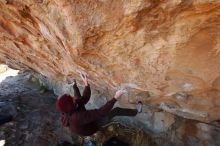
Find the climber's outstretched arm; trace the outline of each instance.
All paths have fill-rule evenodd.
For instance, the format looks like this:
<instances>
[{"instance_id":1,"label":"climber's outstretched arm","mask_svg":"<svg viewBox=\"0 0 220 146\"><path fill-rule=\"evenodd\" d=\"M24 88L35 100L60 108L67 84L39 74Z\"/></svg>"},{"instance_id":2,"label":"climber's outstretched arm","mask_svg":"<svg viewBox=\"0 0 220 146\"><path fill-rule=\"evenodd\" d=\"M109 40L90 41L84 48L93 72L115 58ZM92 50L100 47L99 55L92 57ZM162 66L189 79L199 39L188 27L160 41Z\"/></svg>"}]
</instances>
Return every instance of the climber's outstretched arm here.
<instances>
[{"instance_id":1,"label":"climber's outstretched arm","mask_svg":"<svg viewBox=\"0 0 220 146\"><path fill-rule=\"evenodd\" d=\"M80 73L80 76L83 81L85 85L85 87L83 93L82 98L77 98L76 101L79 105L83 105L87 103L89 100L91 95L91 91L90 86L88 83L88 81L87 76L82 73Z\"/></svg>"},{"instance_id":2,"label":"climber's outstretched arm","mask_svg":"<svg viewBox=\"0 0 220 146\"><path fill-rule=\"evenodd\" d=\"M89 83L87 86L86 85L83 92L83 96L81 98L77 98L76 101L79 105L83 105L87 103L89 100L91 95L91 91Z\"/></svg>"}]
</instances>

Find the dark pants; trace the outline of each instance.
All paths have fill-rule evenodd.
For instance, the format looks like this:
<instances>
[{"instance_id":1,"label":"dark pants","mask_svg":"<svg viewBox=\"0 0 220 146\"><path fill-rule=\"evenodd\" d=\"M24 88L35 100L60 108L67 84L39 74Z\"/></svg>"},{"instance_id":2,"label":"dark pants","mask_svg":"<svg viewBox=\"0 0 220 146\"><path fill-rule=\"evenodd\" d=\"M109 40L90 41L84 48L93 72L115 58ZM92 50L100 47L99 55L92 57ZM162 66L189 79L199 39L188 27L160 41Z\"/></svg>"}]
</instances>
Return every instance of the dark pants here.
<instances>
[{"instance_id":1,"label":"dark pants","mask_svg":"<svg viewBox=\"0 0 220 146\"><path fill-rule=\"evenodd\" d=\"M98 126L101 127L105 126L110 123L112 119L116 116L132 116L132 117L137 115L138 112L137 109L133 109L123 108L117 107L113 109L112 109L107 116L104 117L98 121Z\"/></svg>"}]
</instances>

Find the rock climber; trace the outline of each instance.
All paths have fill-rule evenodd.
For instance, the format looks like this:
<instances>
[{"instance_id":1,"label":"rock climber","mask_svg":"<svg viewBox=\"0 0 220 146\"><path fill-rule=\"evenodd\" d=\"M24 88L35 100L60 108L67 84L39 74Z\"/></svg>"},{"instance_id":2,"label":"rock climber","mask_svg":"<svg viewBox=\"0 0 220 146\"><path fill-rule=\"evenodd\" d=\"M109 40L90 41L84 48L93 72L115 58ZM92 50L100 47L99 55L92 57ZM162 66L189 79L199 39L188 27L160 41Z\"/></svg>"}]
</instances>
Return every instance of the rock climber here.
<instances>
[{"instance_id":1,"label":"rock climber","mask_svg":"<svg viewBox=\"0 0 220 146\"><path fill-rule=\"evenodd\" d=\"M56 106L60 111L62 113L61 118L62 125L69 128L71 132L72 132L81 136L88 136L93 134L98 131L98 129L108 123L115 116L134 116L139 112L141 112L142 106L138 106L140 107L136 109L126 109L117 107L112 110L113 107L117 100L119 100L126 91L124 90L119 90L115 93L114 97L110 100L104 105L98 109L86 110L85 105L89 100L91 95L91 91L90 86L88 82L87 76L81 73L80 75L85 85L85 86L82 97L78 88L75 80L72 86L73 86L74 91L74 96L71 96L67 94L62 95L56 102Z\"/></svg>"}]
</instances>

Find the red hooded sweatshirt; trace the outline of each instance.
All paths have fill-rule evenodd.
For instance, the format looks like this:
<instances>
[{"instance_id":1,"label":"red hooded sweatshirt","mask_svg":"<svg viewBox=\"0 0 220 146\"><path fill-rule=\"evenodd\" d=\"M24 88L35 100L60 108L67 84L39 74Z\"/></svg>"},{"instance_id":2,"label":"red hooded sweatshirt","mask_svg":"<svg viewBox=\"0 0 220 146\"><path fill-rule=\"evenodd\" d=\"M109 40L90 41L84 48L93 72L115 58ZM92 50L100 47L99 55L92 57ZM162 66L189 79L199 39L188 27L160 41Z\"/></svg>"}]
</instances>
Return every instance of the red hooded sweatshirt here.
<instances>
[{"instance_id":1,"label":"red hooded sweatshirt","mask_svg":"<svg viewBox=\"0 0 220 146\"><path fill-rule=\"evenodd\" d=\"M117 100L114 98L109 101L104 105L101 108L92 110L86 110L84 106L88 101L89 100L89 96L85 96L76 100L77 105L78 103L78 108L70 113L63 113L61 117L61 119L63 126L68 127L69 127L72 132L82 136L88 136L94 134L98 129L97 123L100 119L108 114L113 107L115 103ZM87 89L89 95L89 92L91 92L89 88L88 91Z\"/></svg>"}]
</instances>

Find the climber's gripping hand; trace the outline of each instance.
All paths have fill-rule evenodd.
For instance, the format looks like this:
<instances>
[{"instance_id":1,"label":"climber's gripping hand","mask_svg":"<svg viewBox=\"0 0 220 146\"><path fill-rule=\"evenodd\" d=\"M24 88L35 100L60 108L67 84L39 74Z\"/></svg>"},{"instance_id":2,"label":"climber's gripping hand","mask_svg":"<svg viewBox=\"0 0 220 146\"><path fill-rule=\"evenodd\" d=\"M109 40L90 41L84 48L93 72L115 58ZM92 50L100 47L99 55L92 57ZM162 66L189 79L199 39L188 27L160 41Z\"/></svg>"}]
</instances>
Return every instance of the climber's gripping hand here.
<instances>
[{"instance_id":1,"label":"climber's gripping hand","mask_svg":"<svg viewBox=\"0 0 220 146\"><path fill-rule=\"evenodd\" d=\"M126 93L127 91L125 89L121 89L117 91L116 92L114 96L115 99L118 100L122 97L122 95Z\"/></svg>"}]
</instances>

